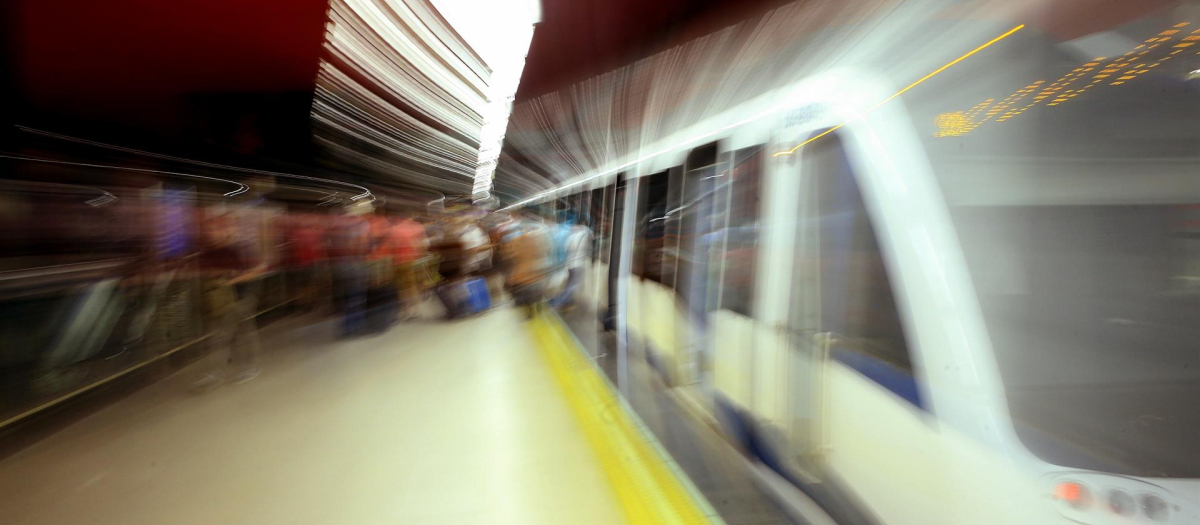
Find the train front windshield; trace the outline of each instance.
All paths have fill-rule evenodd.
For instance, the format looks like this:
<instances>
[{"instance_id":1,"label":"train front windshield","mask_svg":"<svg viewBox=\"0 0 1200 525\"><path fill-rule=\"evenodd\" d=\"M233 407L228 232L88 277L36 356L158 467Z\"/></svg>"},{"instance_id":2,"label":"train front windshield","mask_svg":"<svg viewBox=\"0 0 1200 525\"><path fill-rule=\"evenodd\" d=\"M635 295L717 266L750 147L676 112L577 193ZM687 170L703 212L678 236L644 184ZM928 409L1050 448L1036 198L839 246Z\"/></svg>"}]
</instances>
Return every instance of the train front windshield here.
<instances>
[{"instance_id":1,"label":"train front windshield","mask_svg":"<svg viewBox=\"0 0 1200 525\"><path fill-rule=\"evenodd\" d=\"M1033 452L1053 464L1144 476L1200 478L1200 455L1194 452L1200 430L1200 320L1200 200L1195 204L1022 205L961 207L954 211L1008 394L1009 402L1020 437Z\"/></svg>"},{"instance_id":2,"label":"train front windshield","mask_svg":"<svg viewBox=\"0 0 1200 525\"><path fill-rule=\"evenodd\" d=\"M934 161L969 268L1006 389L1010 410L1020 439L1035 455L1052 464L1137 476L1200 478L1200 407L1200 164L1200 57L1189 43L1200 40L1200 22L1169 21L1145 35L1146 22L1112 32L1130 39L1129 53L1091 59L1061 43L1050 45L1035 68L1063 77L1007 79L1008 87L983 86L976 92L996 92L928 119Z\"/></svg>"}]
</instances>

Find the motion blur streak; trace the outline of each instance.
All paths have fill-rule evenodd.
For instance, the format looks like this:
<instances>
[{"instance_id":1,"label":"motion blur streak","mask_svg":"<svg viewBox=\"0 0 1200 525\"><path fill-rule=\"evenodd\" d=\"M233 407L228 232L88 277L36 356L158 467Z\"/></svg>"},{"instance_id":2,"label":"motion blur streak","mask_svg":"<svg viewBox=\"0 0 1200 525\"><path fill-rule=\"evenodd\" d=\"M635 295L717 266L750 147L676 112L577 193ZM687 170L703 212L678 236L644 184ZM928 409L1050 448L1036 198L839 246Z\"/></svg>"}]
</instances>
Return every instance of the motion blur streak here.
<instances>
[{"instance_id":1,"label":"motion blur streak","mask_svg":"<svg viewBox=\"0 0 1200 525\"><path fill-rule=\"evenodd\" d=\"M998 36L963 55L933 71L877 104L870 109L874 109L892 100L952 66L1009 36L1025 27L1025 25L1021 24Z\"/></svg>"},{"instance_id":2,"label":"motion blur streak","mask_svg":"<svg viewBox=\"0 0 1200 525\"><path fill-rule=\"evenodd\" d=\"M7 155L0 155L0 158L19 160L42 163L117 170L122 171L148 173L164 175L171 175L217 181L237 186L237 189L224 193L224 197L232 197L243 193L249 190L249 185L230 180L200 175L139 168L105 165L82 163L30 157ZM116 198L105 192L109 197ZM89 203L94 201L85 201Z\"/></svg>"},{"instance_id":3,"label":"motion blur streak","mask_svg":"<svg viewBox=\"0 0 1200 525\"><path fill-rule=\"evenodd\" d=\"M0 437L0 524L591 525L686 523L725 525L1199 525L1200 499L1200 0L171 0L13 0L0 4L0 98Z\"/></svg>"},{"instance_id":4,"label":"motion blur streak","mask_svg":"<svg viewBox=\"0 0 1200 525\"><path fill-rule=\"evenodd\" d=\"M365 187L347 182L302 175L252 169L183 158L88 140L17 125L17 128L23 131L52 138L84 144L160 159L238 172L285 177L334 185L349 187L361 192L350 197L352 201L369 198L373 198L370 190Z\"/></svg>"},{"instance_id":5,"label":"motion blur streak","mask_svg":"<svg viewBox=\"0 0 1200 525\"><path fill-rule=\"evenodd\" d=\"M898 97L925 81L967 58L1024 28L1023 24L1017 26L985 43L965 54L933 71L868 109L869 112ZM788 150L774 153L774 157L789 155L794 153L803 146L839 129L846 124L840 124L799 144Z\"/></svg>"}]
</instances>

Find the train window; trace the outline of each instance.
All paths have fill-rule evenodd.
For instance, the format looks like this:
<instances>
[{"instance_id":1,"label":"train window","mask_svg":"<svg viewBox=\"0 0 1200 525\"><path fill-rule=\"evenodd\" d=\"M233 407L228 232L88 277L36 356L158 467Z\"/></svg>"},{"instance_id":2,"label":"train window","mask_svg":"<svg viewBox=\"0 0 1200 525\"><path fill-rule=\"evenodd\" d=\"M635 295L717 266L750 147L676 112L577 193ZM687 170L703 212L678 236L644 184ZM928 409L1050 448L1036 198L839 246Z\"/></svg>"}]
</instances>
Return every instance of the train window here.
<instances>
[{"instance_id":1,"label":"train window","mask_svg":"<svg viewBox=\"0 0 1200 525\"><path fill-rule=\"evenodd\" d=\"M734 151L733 165L729 176L728 207L728 221L724 228L725 246L723 275L720 308L750 316L754 293L759 229L762 152L761 145Z\"/></svg>"},{"instance_id":2,"label":"train window","mask_svg":"<svg viewBox=\"0 0 1200 525\"><path fill-rule=\"evenodd\" d=\"M580 225L589 226L588 219L588 213L590 206L589 201L592 193L585 191L578 194L575 203L574 211L576 216L576 220Z\"/></svg>"},{"instance_id":3,"label":"train window","mask_svg":"<svg viewBox=\"0 0 1200 525\"><path fill-rule=\"evenodd\" d=\"M889 276L870 217L866 209L840 140L834 135L809 145L802 166L815 182L817 219L814 232L810 221L800 221L796 259L796 284L793 288L793 329L801 331L815 327L820 331L836 334L831 356L918 406L920 402L898 308Z\"/></svg>"},{"instance_id":4,"label":"train window","mask_svg":"<svg viewBox=\"0 0 1200 525\"><path fill-rule=\"evenodd\" d=\"M669 176L667 170L640 179L639 206L640 216L637 227L635 251L632 271L643 278L662 283L670 283L665 279L664 246L669 187Z\"/></svg>"}]
</instances>

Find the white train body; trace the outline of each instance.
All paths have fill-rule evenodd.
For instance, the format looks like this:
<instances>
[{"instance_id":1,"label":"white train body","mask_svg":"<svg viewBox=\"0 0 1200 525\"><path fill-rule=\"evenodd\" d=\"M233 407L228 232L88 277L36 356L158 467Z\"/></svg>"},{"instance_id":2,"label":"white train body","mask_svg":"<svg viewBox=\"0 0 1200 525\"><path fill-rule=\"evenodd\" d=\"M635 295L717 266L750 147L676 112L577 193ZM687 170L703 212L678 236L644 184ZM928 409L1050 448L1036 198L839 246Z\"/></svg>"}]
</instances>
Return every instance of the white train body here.
<instances>
[{"instance_id":1,"label":"white train body","mask_svg":"<svg viewBox=\"0 0 1200 525\"><path fill-rule=\"evenodd\" d=\"M643 145L629 155L577 176L540 199L597 194L624 180L621 212L618 258L596 264L588 299L598 311L613 303L631 358L649 360L668 385L707 409L733 441L801 488L823 494L834 515L893 525L1200 523L1200 479L1191 473L1197 460L1164 443L1136 443L1174 453L1181 466L1120 444L1166 435L1148 430L1140 437L1082 435L1133 432L1164 423L1195 432L1196 356L1158 362L1152 349L1096 357L1082 352L1097 338L1118 336L1161 317L1161 302L1146 303L1146 317L1103 318L1115 335L1075 333L1102 312L1069 295L1087 280L1060 270L1074 263L1094 288L1120 288L1107 268L1145 269L1121 244L1139 236L1122 228L1144 227L1147 249L1166 246L1185 255L1147 254L1145 260L1190 259L1189 232L1158 232L1162 217L1183 218L1200 197L1200 148L1182 156L1153 150L1132 154L1070 134L1114 124L1112 119L1081 122L1077 113L1020 116L1013 102L982 123L983 100L1033 98L1038 92L1019 93L1029 68L1004 68L1003 51L964 60L991 60L999 66L976 79L904 78L863 67L832 67ZM1123 108L1130 136L1155 135L1197 145L1197 108L1169 110L1178 102L1200 103L1196 86L1183 79L1159 100ZM1171 400L1158 412L1135 415L1126 426L1106 427L1091 409L1106 404L1137 406L1147 396ZM647 230L660 220L670 276L646 273ZM754 224L738 223L739 189L742 165L757 172L757 204L750 204ZM1130 380L1174 385L1170 391L1130 394ZM1012 353L1014 343L1045 342L1045 352ZM607 298L608 265L618 265L615 301ZM664 190L671 194L665 214L651 209ZM1186 299L1190 283L1161 293ZM876 334L875 338L842 334L830 326ZM1054 268L1049 283L1031 267ZM997 77L1016 83L1016 92L997 83ZM1200 441L1200 432L1170 439ZM1073 119L1059 128L1051 118ZM1034 226L1018 229L1023 216ZM1115 208L1127 219L1109 218Z\"/></svg>"}]
</instances>

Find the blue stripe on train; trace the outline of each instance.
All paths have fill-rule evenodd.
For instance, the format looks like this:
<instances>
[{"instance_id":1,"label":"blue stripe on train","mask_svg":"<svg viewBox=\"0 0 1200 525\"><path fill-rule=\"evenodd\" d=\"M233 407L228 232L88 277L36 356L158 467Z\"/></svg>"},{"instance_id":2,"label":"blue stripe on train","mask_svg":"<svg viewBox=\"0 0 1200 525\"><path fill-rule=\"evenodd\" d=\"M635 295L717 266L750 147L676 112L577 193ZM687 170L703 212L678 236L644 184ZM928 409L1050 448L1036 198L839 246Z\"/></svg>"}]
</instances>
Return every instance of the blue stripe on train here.
<instances>
[{"instance_id":1,"label":"blue stripe on train","mask_svg":"<svg viewBox=\"0 0 1200 525\"><path fill-rule=\"evenodd\" d=\"M786 466L785 462L763 438L750 417L722 395L718 394L715 398L718 421L735 441L743 446L748 454L759 461L797 487L803 487L802 481L795 477Z\"/></svg>"},{"instance_id":2,"label":"blue stripe on train","mask_svg":"<svg viewBox=\"0 0 1200 525\"><path fill-rule=\"evenodd\" d=\"M838 523L850 525L880 525L880 520L871 513L868 506L855 498L851 491L831 475L827 475L821 483L813 484L807 483L795 474L788 468L784 459L765 439L755 423L752 415L741 409L726 397L718 393L715 397L717 418L723 428L736 442L741 444L749 455L757 460L805 494Z\"/></svg>"},{"instance_id":3,"label":"blue stripe on train","mask_svg":"<svg viewBox=\"0 0 1200 525\"><path fill-rule=\"evenodd\" d=\"M835 360L844 364L899 396L919 408L924 410L918 386L912 373L903 370L876 358L860 353L843 349L835 349L832 353Z\"/></svg>"}]
</instances>

